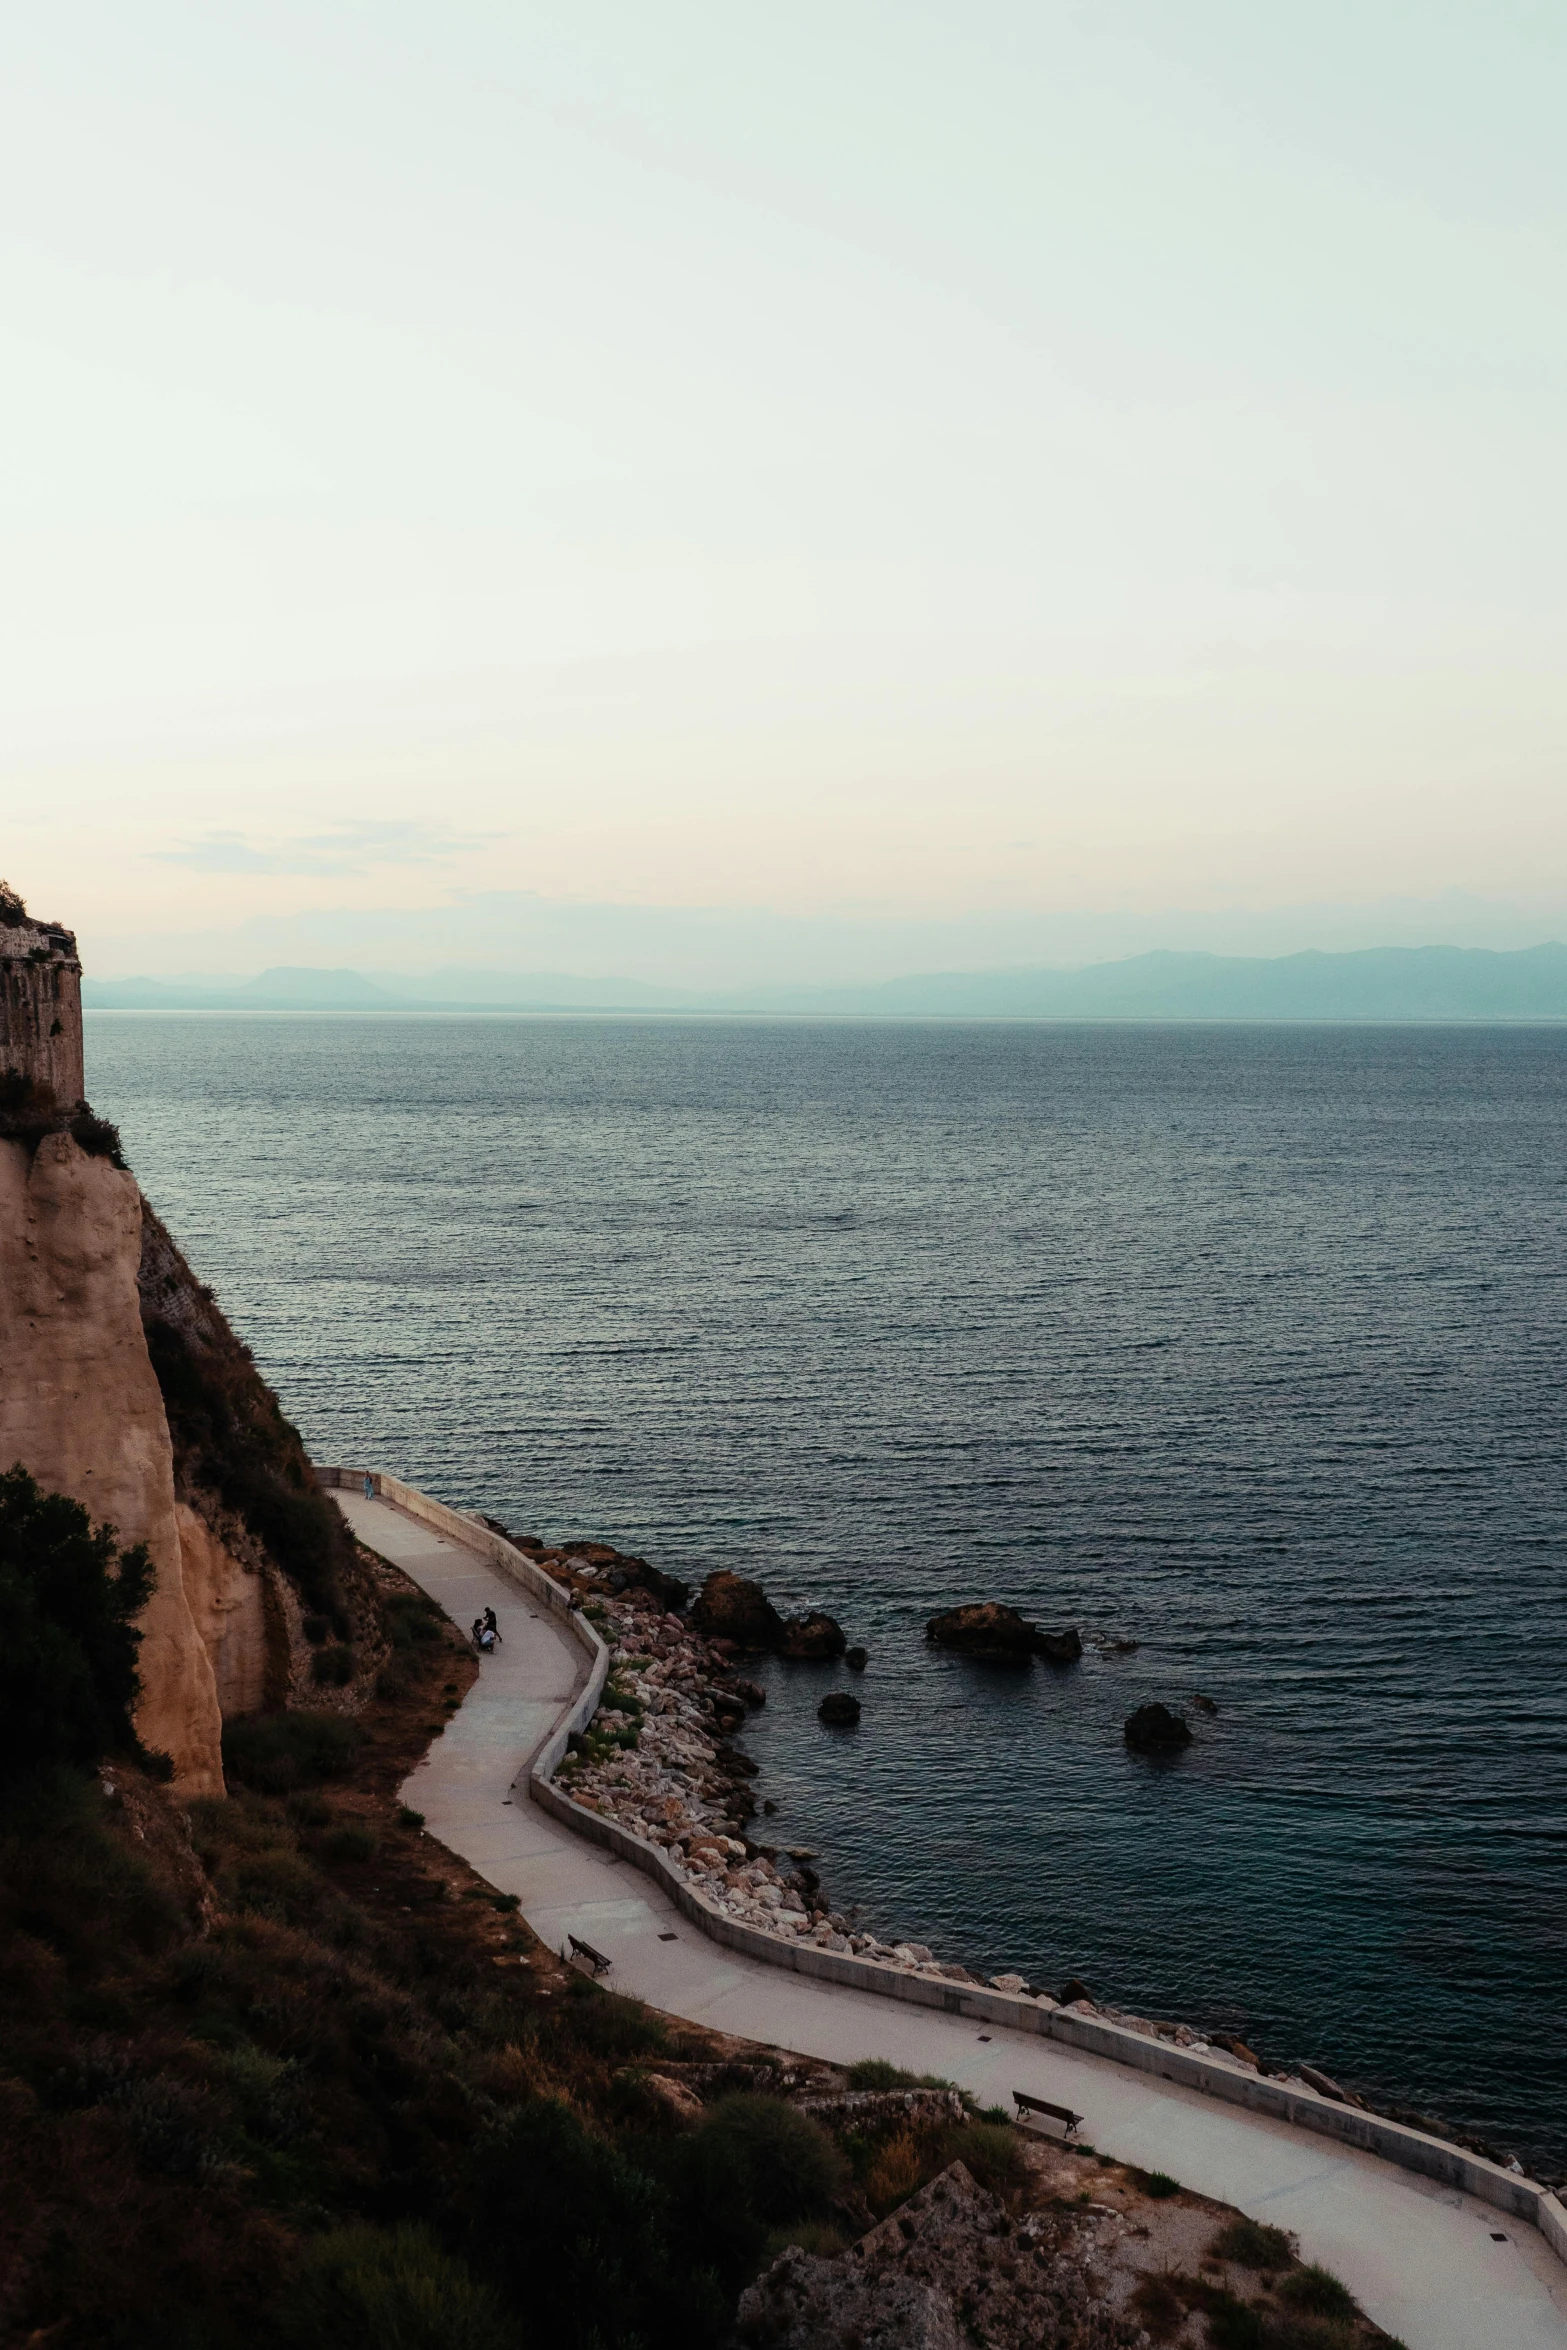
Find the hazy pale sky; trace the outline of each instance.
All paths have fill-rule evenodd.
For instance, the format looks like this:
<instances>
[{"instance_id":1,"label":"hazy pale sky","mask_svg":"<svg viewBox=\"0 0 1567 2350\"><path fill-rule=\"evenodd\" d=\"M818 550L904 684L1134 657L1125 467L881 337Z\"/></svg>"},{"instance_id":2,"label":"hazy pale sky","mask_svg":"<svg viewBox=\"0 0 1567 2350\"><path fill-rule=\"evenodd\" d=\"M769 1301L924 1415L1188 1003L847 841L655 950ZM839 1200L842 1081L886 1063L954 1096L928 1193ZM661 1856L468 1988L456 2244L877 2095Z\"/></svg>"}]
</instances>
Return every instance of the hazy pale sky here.
<instances>
[{"instance_id":1,"label":"hazy pale sky","mask_svg":"<svg viewBox=\"0 0 1567 2350\"><path fill-rule=\"evenodd\" d=\"M1536 937L1567 923L1566 389L1567 16L1520 0L834 0L765 8L745 0L385 0L52 2L9 14L2 67L0 404L5 440L0 864L41 912L76 920L97 969L254 968L291 939L314 961L530 960L529 908L569 934L572 903L840 932L1015 939L1097 921L1220 943L1273 908L1429 901L1432 937L1454 890Z\"/></svg>"}]
</instances>

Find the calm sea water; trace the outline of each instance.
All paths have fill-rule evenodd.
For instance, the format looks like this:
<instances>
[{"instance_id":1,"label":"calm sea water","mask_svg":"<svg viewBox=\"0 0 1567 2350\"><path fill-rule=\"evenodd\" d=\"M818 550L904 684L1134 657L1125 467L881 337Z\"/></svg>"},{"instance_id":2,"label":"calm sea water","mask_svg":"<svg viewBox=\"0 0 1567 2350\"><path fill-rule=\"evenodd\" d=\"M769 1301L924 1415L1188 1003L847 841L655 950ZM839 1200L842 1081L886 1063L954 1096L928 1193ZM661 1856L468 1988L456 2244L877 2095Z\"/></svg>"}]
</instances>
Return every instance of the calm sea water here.
<instances>
[{"instance_id":1,"label":"calm sea water","mask_svg":"<svg viewBox=\"0 0 1567 2350\"><path fill-rule=\"evenodd\" d=\"M858 1733L823 1732L814 1709L843 1668L777 1667L751 1738L782 1842L813 1845L834 1900L984 1971L1069 1975L1136 2013L1187 2018L1449 2118L1555 2172L1567 2164L1567 1821L1567 1032L1539 1030L1176 1029L96 1016L89 1021L90 1093L121 1126L139 1174L322 1458L371 1459L456 1502L546 1534L602 1535L694 1581L718 1565L761 1576L779 1603L825 1605L872 1651ZM928 1651L922 1622L937 1607L985 1596L1138 1648L1011 1677ZM1200 1690L1221 1707L1173 1766L1131 1756L1120 1726L1135 1705Z\"/></svg>"}]
</instances>

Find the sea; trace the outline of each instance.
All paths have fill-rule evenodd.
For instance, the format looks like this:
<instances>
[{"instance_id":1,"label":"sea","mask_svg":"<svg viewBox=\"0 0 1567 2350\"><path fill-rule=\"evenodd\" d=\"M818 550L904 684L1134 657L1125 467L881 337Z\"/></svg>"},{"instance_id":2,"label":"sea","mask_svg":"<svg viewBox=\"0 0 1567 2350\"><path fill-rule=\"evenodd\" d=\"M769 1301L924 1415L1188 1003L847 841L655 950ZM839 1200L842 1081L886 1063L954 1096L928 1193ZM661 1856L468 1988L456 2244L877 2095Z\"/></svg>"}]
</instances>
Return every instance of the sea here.
<instances>
[{"instance_id":1,"label":"sea","mask_svg":"<svg viewBox=\"0 0 1567 2350\"><path fill-rule=\"evenodd\" d=\"M869 1651L869 1669L769 1663L767 1704L746 1730L769 1840L811 1851L835 1907L951 1960L1055 1988L1073 1975L1124 2011L1239 2035L1271 2063L1311 2062L1375 2102L1415 2109L1555 2178L1567 2167L1567 1028L837 1023L581 1018L89 1014L89 1093L319 1459L376 1465L528 1533L609 1540L696 1584L717 1567L759 1578L782 1611L824 1607ZM1080 1663L1007 1672L930 1648L928 1617L985 1598L1084 1637ZM1122 1724L1150 1699L1185 1713L1193 1743L1168 1762L1128 1750ZM839 1684L863 1700L857 1730L824 1730L816 1706Z\"/></svg>"}]
</instances>

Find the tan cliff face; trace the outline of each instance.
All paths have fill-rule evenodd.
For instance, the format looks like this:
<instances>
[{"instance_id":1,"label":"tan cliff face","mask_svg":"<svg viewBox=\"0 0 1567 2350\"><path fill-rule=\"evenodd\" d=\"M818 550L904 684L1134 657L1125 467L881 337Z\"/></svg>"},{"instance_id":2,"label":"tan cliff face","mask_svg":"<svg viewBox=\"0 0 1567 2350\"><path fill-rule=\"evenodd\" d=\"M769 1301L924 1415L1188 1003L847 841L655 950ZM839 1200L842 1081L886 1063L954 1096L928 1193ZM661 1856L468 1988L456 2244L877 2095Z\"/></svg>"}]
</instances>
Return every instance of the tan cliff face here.
<instances>
[{"instance_id":1,"label":"tan cliff face","mask_svg":"<svg viewBox=\"0 0 1567 2350\"><path fill-rule=\"evenodd\" d=\"M67 1133L46 1135L33 1152L22 1141L0 1140L0 1464L22 1463L42 1486L80 1499L96 1521L112 1523L122 1544L146 1542L156 1571L155 1591L142 1618L140 1735L147 1746L170 1754L179 1790L189 1795L223 1792L219 1688L203 1630L214 1630L220 1655L243 1646L226 1626L246 1605L228 1603L219 1545L188 1530L182 1546L168 1424L142 1327L137 1281L142 1242L142 1206L135 1179L103 1157L89 1157ZM248 1667L229 1661L224 1672L245 1687ZM186 1586L187 1557L198 1610Z\"/></svg>"}]
</instances>

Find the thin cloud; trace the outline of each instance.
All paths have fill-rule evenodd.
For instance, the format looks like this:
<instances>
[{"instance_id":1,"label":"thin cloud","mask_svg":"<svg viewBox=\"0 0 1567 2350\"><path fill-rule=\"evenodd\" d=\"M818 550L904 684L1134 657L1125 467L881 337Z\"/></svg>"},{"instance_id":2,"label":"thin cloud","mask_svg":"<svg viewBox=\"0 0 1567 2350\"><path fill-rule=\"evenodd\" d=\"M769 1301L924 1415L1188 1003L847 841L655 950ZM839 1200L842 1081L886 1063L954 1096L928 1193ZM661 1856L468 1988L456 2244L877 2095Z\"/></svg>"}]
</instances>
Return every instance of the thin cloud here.
<instances>
[{"instance_id":1,"label":"thin cloud","mask_svg":"<svg viewBox=\"0 0 1567 2350\"><path fill-rule=\"evenodd\" d=\"M447 834L416 823L360 822L263 846L238 831L212 831L181 847L152 853L157 861L204 873L267 874L353 879L383 867L432 865L500 836Z\"/></svg>"}]
</instances>

